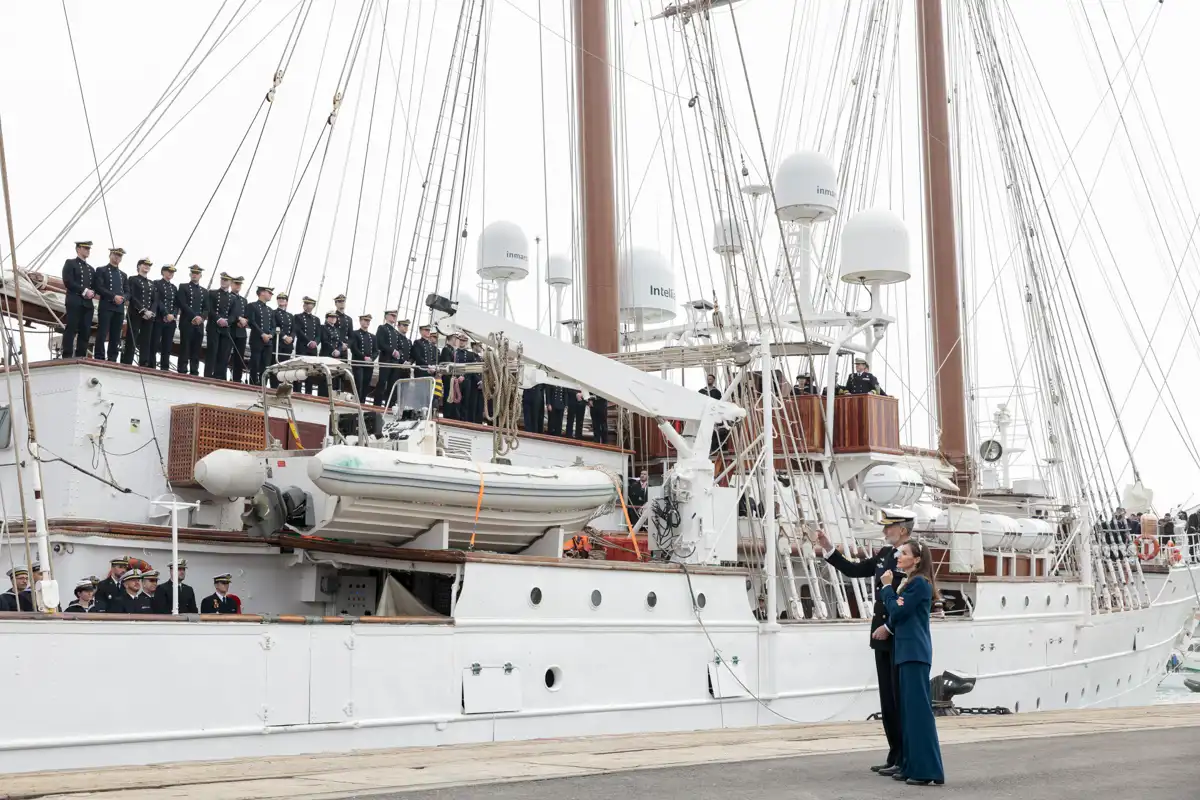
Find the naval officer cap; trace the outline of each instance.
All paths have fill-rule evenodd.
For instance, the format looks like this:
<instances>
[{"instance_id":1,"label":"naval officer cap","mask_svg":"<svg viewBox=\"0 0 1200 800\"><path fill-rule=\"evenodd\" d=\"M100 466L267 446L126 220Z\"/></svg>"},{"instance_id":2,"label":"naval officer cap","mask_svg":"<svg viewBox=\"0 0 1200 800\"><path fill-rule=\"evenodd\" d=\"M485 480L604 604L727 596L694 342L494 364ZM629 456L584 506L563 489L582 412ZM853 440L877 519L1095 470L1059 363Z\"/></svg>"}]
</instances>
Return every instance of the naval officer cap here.
<instances>
[{"instance_id":1,"label":"naval officer cap","mask_svg":"<svg viewBox=\"0 0 1200 800\"><path fill-rule=\"evenodd\" d=\"M74 242L75 248L86 248L90 249L93 245L93 242L90 240L85 240L83 241L78 241Z\"/></svg>"},{"instance_id":2,"label":"naval officer cap","mask_svg":"<svg viewBox=\"0 0 1200 800\"><path fill-rule=\"evenodd\" d=\"M266 292L273 295L274 291L273 287L263 286L258 286L256 289L256 293Z\"/></svg>"},{"instance_id":3,"label":"naval officer cap","mask_svg":"<svg viewBox=\"0 0 1200 800\"><path fill-rule=\"evenodd\" d=\"M221 281L232 281L233 277L226 272L221 272L219 277Z\"/></svg>"},{"instance_id":4,"label":"naval officer cap","mask_svg":"<svg viewBox=\"0 0 1200 800\"><path fill-rule=\"evenodd\" d=\"M231 573L225 573L218 575L213 578L214 583L231 583L232 579Z\"/></svg>"},{"instance_id":5,"label":"naval officer cap","mask_svg":"<svg viewBox=\"0 0 1200 800\"><path fill-rule=\"evenodd\" d=\"M90 578L86 578L78 581L74 589L74 593L77 597L82 591L93 591L96 587L96 583Z\"/></svg>"},{"instance_id":6,"label":"naval officer cap","mask_svg":"<svg viewBox=\"0 0 1200 800\"><path fill-rule=\"evenodd\" d=\"M346 296L344 294L340 294L334 298L335 303L338 302L342 302L346 300Z\"/></svg>"},{"instance_id":7,"label":"naval officer cap","mask_svg":"<svg viewBox=\"0 0 1200 800\"><path fill-rule=\"evenodd\" d=\"M854 358L854 364L861 364L869 366L869 362L864 356L859 356Z\"/></svg>"},{"instance_id":8,"label":"naval officer cap","mask_svg":"<svg viewBox=\"0 0 1200 800\"><path fill-rule=\"evenodd\" d=\"M189 269L190 274L202 274L204 270L198 265L192 265Z\"/></svg>"},{"instance_id":9,"label":"naval officer cap","mask_svg":"<svg viewBox=\"0 0 1200 800\"><path fill-rule=\"evenodd\" d=\"M159 578L159 572L153 569L141 573L141 578L144 580L152 580L157 581Z\"/></svg>"},{"instance_id":10,"label":"naval officer cap","mask_svg":"<svg viewBox=\"0 0 1200 800\"><path fill-rule=\"evenodd\" d=\"M187 562L186 558L179 560L178 564L177 566L175 562L171 562L167 565L170 567L174 567L178 566L178 568L183 569L187 569Z\"/></svg>"},{"instance_id":11,"label":"naval officer cap","mask_svg":"<svg viewBox=\"0 0 1200 800\"><path fill-rule=\"evenodd\" d=\"M24 575L28 578L29 570L23 565L18 565L6 571L6 575L11 579L17 576Z\"/></svg>"},{"instance_id":12,"label":"naval officer cap","mask_svg":"<svg viewBox=\"0 0 1200 800\"><path fill-rule=\"evenodd\" d=\"M173 274L177 271L176 267L172 264L166 264L161 267L161 272Z\"/></svg>"},{"instance_id":13,"label":"naval officer cap","mask_svg":"<svg viewBox=\"0 0 1200 800\"><path fill-rule=\"evenodd\" d=\"M274 296L279 300L288 300L289 298L287 292L281 292Z\"/></svg>"},{"instance_id":14,"label":"naval officer cap","mask_svg":"<svg viewBox=\"0 0 1200 800\"><path fill-rule=\"evenodd\" d=\"M327 319L331 317L337 318L337 311L335 310L330 310L326 312L325 316Z\"/></svg>"},{"instance_id":15,"label":"naval officer cap","mask_svg":"<svg viewBox=\"0 0 1200 800\"><path fill-rule=\"evenodd\" d=\"M122 256L126 254L126 252L123 248L119 247L110 248L110 254L116 254Z\"/></svg>"},{"instance_id":16,"label":"naval officer cap","mask_svg":"<svg viewBox=\"0 0 1200 800\"><path fill-rule=\"evenodd\" d=\"M139 267L144 264L148 266L152 266L153 264L152 260L148 258L143 258L138 260L137 265Z\"/></svg>"},{"instance_id":17,"label":"naval officer cap","mask_svg":"<svg viewBox=\"0 0 1200 800\"><path fill-rule=\"evenodd\" d=\"M110 560L110 566L129 566L129 557L118 557Z\"/></svg>"},{"instance_id":18,"label":"naval officer cap","mask_svg":"<svg viewBox=\"0 0 1200 800\"><path fill-rule=\"evenodd\" d=\"M365 314L359 316L359 321L366 321L370 322L373 318L371 314Z\"/></svg>"},{"instance_id":19,"label":"naval officer cap","mask_svg":"<svg viewBox=\"0 0 1200 800\"><path fill-rule=\"evenodd\" d=\"M242 285L244 282L244 277L242 276L231 277L231 282L236 285Z\"/></svg>"},{"instance_id":20,"label":"naval officer cap","mask_svg":"<svg viewBox=\"0 0 1200 800\"><path fill-rule=\"evenodd\" d=\"M134 580L139 580L142 578L142 574L138 569L134 568L123 574L121 580L122 583Z\"/></svg>"},{"instance_id":21,"label":"naval officer cap","mask_svg":"<svg viewBox=\"0 0 1200 800\"><path fill-rule=\"evenodd\" d=\"M301 301L305 304L310 304L315 306L316 300L308 296L304 296Z\"/></svg>"},{"instance_id":22,"label":"naval officer cap","mask_svg":"<svg viewBox=\"0 0 1200 800\"><path fill-rule=\"evenodd\" d=\"M882 515L881 524L885 526L897 524L907 524L911 526L915 521L915 514L908 510L896 508L888 508L882 510Z\"/></svg>"}]
</instances>

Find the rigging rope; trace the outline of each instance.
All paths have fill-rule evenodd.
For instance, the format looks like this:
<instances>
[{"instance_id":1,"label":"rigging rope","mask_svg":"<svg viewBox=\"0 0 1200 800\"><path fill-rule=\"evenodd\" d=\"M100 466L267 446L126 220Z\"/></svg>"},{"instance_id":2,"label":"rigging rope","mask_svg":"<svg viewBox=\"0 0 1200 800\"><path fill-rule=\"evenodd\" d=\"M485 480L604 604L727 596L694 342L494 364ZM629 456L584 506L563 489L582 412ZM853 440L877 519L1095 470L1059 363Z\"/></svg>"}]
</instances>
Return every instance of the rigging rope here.
<instances>
[{"instance_id":1,"label":"rigging rope","mask_svg":"<svg viewBox=\"0 0 1200 800\"><path fill-rule=\"evenodd\" d=\"M500 457L519 447L518 423L521 409L521 397L518 372L513 367L519 368L523 352L523 346L518 344L515 354L511 352L509 340L501 334L493 334L489 339L489 345L484 354L483 391L485 404L484 413L485 420L493 427L493 458Z\"/></svg>"}]
</instances>

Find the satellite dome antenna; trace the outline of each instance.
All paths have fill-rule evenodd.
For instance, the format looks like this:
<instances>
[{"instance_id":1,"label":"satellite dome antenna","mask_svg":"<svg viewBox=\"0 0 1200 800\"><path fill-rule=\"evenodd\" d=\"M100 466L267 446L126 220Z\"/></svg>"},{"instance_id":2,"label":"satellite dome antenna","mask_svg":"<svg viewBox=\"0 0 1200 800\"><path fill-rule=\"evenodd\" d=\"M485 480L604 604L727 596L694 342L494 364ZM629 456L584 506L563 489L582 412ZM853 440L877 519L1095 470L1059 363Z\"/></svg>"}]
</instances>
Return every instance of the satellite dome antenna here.
<instances>
[{"instance_id":1,"label":"satellite dome antenna","mask_svg":"<svg viewBox=\"0 0 1200 800\"><path fill-rule=\"evenodd\" d=\"M559 339L561 326L564 321L562 313L564 290L573 283L573 267L570 257L562 253L550 255L547 262L546 284L553 289L555 297L551 327L554 336Z\"/></svg>"},{"instance_id":2,"label":"satellite dome antenna","mask_svg":"<svg viewBox=\"0 0 1200 800\"><path fill-rule=\"evenodd\" d=\"M803 151L787 156L779 166L775 180L776 213L779 220L797 233L798 245L795 257L797 291L783 293L787 299L797 298L799 312L803 315L813 314L811 268L811 237L813 224L828 220L837 214L840 200L837 174L831 162L820 152Z\"/></svg>"},{"instance_id":3,"label":"satellite dome antenna","mask_svg":"<svg viewBox=\"0 0 1200 800\"><path fill-rule=\"evenodd\" d=\"M841 234L841 249L840 278L843 282L862 285L871 289L872 299L871 315L881 316L880 298L873 287L907 281L911 276L909 234L904 221L892 211L885 209L872 209L859 212L846 223Z\"/></svg>"},{"instance_id":4,"label":"satellite dome antenna","mask_svg":"<svg viewBox=\"0 0 1200 800\"><path fill-rule=\"evenodd\" d=\"M494 282L494 294L489 286L481 284L481 304L493 313L503 317L508 317L507 286L509 281L524 279L529 274L528 238L520 226L508 221L495 221L483 229L478 241L478 259L477 274L484 281Z\"/></svg>"},{"instance_id":5,"label":"satellite dome antenna","mask_svg":"<svg viewBox=\"0 0 1200 800\"><path fill-rule=\"evenodd\" d=\"M666 258L654 250L642 247L633 247L621 258L620 271L620 303L619 310L621 321L632 324L640 331L644 325L672 321L677 315L674 271Z\"/></svg>"}]
</instances>

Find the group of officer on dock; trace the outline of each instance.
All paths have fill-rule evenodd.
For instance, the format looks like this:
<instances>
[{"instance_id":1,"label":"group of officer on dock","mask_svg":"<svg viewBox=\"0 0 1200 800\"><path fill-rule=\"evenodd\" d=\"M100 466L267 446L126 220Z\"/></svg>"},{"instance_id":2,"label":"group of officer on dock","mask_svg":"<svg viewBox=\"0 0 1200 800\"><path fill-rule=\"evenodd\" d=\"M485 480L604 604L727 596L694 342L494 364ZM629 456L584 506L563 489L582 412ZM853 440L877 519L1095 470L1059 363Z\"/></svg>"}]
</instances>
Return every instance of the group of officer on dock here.
<instances>
[{"instance_id":1,"label":"group of officer on dock","mask_svg":"<svg viewBox=\"0 0 1200 800\"><path fill-rule=\"evenodd\" d=\"M225 573L214 577L214 592L198 604L192 587L185 583L187 559L180 559L177 570L173 562L170 566L179 583L169 578L161 585L159 571L152 569L142 570L132 566L129 557L111 559L109 574L104 578L89 577L78 581L74 589L74 600L66 606L63 613L172 614L177 590L179 614L241 614L240 600L229 592L233 575ZM42 578L40 564L34 563L31 570L19 565L7 571L11 587L0 596L0 611L35 611L40 604L34 596L34 588Z\"/></svg>"}]
</instances>

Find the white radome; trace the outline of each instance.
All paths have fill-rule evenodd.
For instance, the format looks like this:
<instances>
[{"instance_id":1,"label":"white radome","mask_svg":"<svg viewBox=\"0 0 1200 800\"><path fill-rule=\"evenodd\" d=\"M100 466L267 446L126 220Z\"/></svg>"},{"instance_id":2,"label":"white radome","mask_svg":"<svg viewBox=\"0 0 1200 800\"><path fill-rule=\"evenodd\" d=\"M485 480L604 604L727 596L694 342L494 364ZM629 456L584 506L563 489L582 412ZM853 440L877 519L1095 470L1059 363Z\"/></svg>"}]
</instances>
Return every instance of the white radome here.
<instances>
[{"instance_id":1,"label":"white radome","mask_svg":"<svg viewBox=\"0 0 1200 800\"><path fill-rule=\"evenodd\" d=\"M529 272L529 245L528 238L522 229L514 223L507 221L495 221L483 229L478 241L478 260L477 275L486 280L508 281L525 279Z\"/></svg>"},{"instance_id":2,"label":"white radome","mask_svg":"<svg viewBox=\"0 0 1200 800\"><path fill-rule=\"evenodd\" d=\"M546 283L551 286L570 286L573 281L573 272L571 260L566 254L553 254L549 256L547 264Z\"/></svg>"},{"instance_id":3,"label":"white radome","mask_svg":"<svg viewBox=\"0 0 1200 800\"><path fill-rule=\"evenodd\" d=\"M712 248L714 252L720 255L736 255L741 253L743 249L739 230L735 221L729 217L724 215L718 218L714 232Z\"/></svg>"},{"instance_id":4,"label":"white radome","mask_svg":"<svg viewBox=\"0 0 1200 800\"><path fill-rule=\"evenodd\" d=\"M848 283L891 284L905 281L911 278L909 233L904 222L897 214L885 209L872 209L857 213L844 226L841 236L841 255L840 274L841 280Z\"/></svg>"},{"instance_id":5,"label":"white radome","mask_svg":"<svg viewBox=\"0 0 1200 800\"><path fill-rule=\"evenodd\" d=\"M803 151L785 157L776 174L775 185L776 212L779 219L786 221L805 220L814 222L829 219L837 213L839 202L837 174L831 162L821 152Z\"/></svg>"},{"instance_id":6,"label":"white radome","mask_svg":"<svg viewBox=\"0 0 1200 800\"><path fill-rule=\"evenodd\" d=\"M672 321L677 315L677 307L674 272L669 263L659 252L648 248L633 247L621 258L620 279L620 313L622 321L649 324Z\"/></svg>"}]
</instances>

